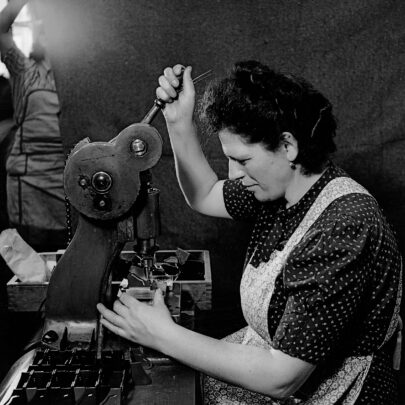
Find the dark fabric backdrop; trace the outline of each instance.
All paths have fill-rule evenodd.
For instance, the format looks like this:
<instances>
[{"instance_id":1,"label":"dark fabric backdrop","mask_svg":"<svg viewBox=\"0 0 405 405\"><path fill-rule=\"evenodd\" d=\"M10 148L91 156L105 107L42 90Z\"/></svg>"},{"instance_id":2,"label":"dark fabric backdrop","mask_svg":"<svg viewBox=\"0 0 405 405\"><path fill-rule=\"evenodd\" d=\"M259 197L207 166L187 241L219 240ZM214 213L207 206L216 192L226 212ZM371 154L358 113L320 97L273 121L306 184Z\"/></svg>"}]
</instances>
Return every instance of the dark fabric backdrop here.
<instances>
[{"instance_id":1,"label":"dark fabric backdrop","mask_svg":"<svg viewBox=\"0 0 405 405\"><path fill-rule=\"evenodd\" d=\"M237 60L258 59L279 69L306 77L332 101L339 122L337 162L377 197L397 232L402 252L405 253L405 166L403 162L405 147L404 97L405 93L405 2L401 0L298 0L286 1L250 0L246 1L218 0L149 0L37 0L38 8L44 19L61 102L61 122L64 145L67 152L80 138L89 137L93 140L109 140L130 123L139 122L152 105L157 79L164 67L179 62L192 65L196 75L210 68L220 75ZM186 206L176 182L172 156L162 115L153 122L164 138L164 152L160 162L153 170L155 186L161 189L162 226L161 248L208 249L211 253L214 289L214 308L232 307L238 304L238 288L248 234L246 226L231 221L208 218L194 212ZM221 153L217 139L204 137L205 149L210 160L221 177L226 177L227 164Z\"/></svg>"}]
</instances>

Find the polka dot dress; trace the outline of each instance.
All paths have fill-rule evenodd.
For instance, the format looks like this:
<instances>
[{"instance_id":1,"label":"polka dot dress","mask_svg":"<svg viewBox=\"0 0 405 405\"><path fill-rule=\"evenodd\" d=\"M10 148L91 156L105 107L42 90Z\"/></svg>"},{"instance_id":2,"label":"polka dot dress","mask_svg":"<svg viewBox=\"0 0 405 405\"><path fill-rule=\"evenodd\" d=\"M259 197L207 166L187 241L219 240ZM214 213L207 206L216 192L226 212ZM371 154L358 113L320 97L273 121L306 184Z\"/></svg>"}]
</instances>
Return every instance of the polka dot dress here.
<instances>
[{"instance_id":1,"label":"polka dot dress","mask_svg":"<svg viewBox=\"0 0 405 405\"><path fill-rule=\"evenodd\" d=\"M373 355L373 361L355 404L397 404L397 387L392 362L395 337L383 343L396 307L400 268L400 258L394 236L374 198L366 194L355 193L338 198L325 210L290 254L282 271L276 280L268 311L268 325L274 348L318 366L297 395L304 403L326 377L333 374L347 357ZM247 253L247 260L255 267L268 260L274 250L282 250L285 244L300 223L322 189L334 178L348 175L331 163L327 170L298 203L286 210L284 201L260 203L236 181L226 181L224 188L225 205L232 218L255 222Z\"/></svg>"}]
</instances>

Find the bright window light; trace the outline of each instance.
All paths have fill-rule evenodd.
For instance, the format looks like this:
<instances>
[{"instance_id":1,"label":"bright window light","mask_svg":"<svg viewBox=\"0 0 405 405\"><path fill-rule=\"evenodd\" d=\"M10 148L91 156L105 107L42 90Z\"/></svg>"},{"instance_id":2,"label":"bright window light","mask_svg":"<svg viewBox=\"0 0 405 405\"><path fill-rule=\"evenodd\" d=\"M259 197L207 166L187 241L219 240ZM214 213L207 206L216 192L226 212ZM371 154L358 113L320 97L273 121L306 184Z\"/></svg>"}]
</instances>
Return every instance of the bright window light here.
<instances>
[{"instance_id":1,"label":"bright window light","mask_svg":"<svg viewBox=\"0 0 405 405\"><path fill-rule=\"evenodd\" d=\"M27 56L28 56L31 51L33 38L32 33L32 28L33 18L31 14L27 5L25 5L17 17L12 27L14 40L19 49ZM0 61L0 74L9 78L9 74L5 65ZM0 9L2 9L7 5L7 0L0 0Z\"/></svg>"}]
</instances>

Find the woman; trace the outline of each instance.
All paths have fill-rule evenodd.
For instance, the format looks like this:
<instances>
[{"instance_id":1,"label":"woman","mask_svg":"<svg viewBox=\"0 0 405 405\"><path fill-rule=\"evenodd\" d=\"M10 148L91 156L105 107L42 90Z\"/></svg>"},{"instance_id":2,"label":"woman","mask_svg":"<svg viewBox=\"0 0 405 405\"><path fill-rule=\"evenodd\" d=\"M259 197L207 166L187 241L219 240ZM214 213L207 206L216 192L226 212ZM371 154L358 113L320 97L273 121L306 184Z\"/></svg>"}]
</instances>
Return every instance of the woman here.
<instances>
[{"instance_id":1,"label":"woman","mask_svg":"<svg viewBox=\"0 0 405 405\"><path fill-rule=\"evenodd\" d=\"M394 237L374 198L328 159L334 149L335 121L329 101L304 80L278 73L255 61L237 63L230 75L208 87L202 102L201 115L212 131L218 133L222 148L229 161L229 180L218 180L201 151L192 117L194 108L194 92L190 66L183 73L183 91L176 97L182 66L167 68L159 79L158 97L168 103L164 111L175 159L178 180L188 204L200 213L220 217L252 220L254 226L246 257L246 265L241 283L241 303L248 327L222 340L216 340L185 329L173 322L158 292L153 306L147 306L124 294L114 305L112 312L99 304L105 327L121 336L160 351L206 374L204 385L204 399L207 404L299 403L312 404L396 404L396 388L392 360L395 345L400 295L400 258Z\"/></svg>"}]
</instances>

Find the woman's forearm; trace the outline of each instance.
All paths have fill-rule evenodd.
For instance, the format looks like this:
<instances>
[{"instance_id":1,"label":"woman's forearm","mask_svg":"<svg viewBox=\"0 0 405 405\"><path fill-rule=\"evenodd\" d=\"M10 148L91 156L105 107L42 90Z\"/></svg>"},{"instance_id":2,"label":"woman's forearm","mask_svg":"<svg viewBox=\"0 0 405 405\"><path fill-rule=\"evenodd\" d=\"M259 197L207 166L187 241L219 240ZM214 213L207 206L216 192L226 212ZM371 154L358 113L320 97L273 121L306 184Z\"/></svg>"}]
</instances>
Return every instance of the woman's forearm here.
<instances>
[{"instance_id":1,"label":"woman's forearm","mask_svg":"<svg viewBox=\"0 0 405 405\"><path fill-rule=\"evenodd\" d=\"M158 341L158 350L176 359L193 368L217 378L242 387L276 398L285 398L293 394L303 383L314 370L315 366L298 359L289 356L277 350L261 348L254 346L230 343L223 340L217 340L197 333L174 324L169 331L163 334Z\"/></svg>"},{"instance_id":2,"label":"woman's forearm","mask_svg":"<svg viewBox=\"0 0 405 405\"><path fill-rule=\"evenodd\" d=\"M96 305L102 316L101 323L114 333L129 340L155 349L187 365L205 373L233 384L277 398L284 398L293 394L313 371L315 366L297 358L292 357L279 350L275 350L270 347L263 348L251 345L235 344L202 335L176 324L172 319L169 311L165 304L162 292L158 289L155 293L153 304L147 305L124 293L115 301L112 310L101 304Z\"/></svg>"},{"instance_id":3,"label":"woman's forearm","mask_svg":"<svg viewBox=\"0 0 405 405\"><path fill-rule=\"evenodd\" d=\"M181 189L188 204L196 210L201 211L200 205L218 181L218 177L209 164L201 148L197 135L197 131L194 123L190 122L181 126L168 126L171 143L174 155L177 178Z\"/></svg>"},{"instance_id":4,"label":"woman's forearm","mask_svg":"<svg viewBox=\"0 0 405 405\"><path fill-rule=\"evenodd\" d=\"M0 34L7 33L11 26L14 22L19 13L23 7L27 2L27 0L10 0L0 13Z\"/></svg>"}]
</instances>

